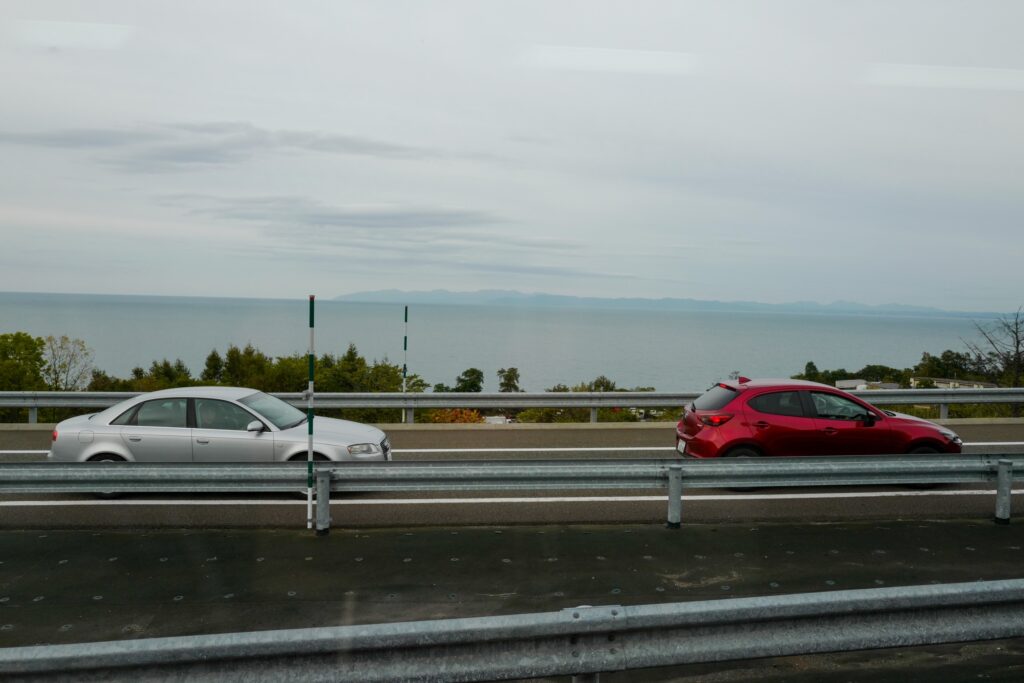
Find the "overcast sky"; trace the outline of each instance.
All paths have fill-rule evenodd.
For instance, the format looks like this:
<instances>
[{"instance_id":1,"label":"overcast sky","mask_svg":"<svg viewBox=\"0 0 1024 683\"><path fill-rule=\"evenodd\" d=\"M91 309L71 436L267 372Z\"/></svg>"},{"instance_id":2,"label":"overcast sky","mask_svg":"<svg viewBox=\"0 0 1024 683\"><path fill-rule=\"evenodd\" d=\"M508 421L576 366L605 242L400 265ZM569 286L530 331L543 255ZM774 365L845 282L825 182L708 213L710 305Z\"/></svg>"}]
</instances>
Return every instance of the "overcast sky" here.
<instances>
[{"instance_id":1,"label":"overcast sky","mask_svg":"<svg viewBox=\"0 0 1024 683\"><path fill-rule=\"evenodd\" d=\"M4 0L0 19L0 290L273 297L329 296L368 289L510 289L584 296L686 297L730 300L906 303L964 310L1014 310L1024 302L1024 2L766 2L251 2L59 2Z\"/></svg>"}]
</instances>

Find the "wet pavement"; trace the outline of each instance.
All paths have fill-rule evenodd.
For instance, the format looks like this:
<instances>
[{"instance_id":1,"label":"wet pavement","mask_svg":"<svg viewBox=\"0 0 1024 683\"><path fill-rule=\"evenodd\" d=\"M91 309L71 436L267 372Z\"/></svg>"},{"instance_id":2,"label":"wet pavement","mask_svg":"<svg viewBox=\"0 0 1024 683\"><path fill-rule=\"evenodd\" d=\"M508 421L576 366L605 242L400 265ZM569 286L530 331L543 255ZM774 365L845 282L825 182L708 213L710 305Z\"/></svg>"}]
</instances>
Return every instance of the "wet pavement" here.
<instances>
[{"instance_id":1,"label":"wet pavement","mask_svg":"<svg viewBox=\"0 0 1024 683\"><path fill-rule=\"evenodd\" d=\"M577 605L641 604L886 586L1019 578L1024 575L1024 525L998 526L986 521L901 521L821 524L691 524L672 532L659 525L603 526L531 526L334 530L326 538L304 531L200 530L0 531L0 646L13 646L550 611ZM601 681L866 680L1019 680L1024 677L1024 640L798 657L603 675Z\"/></svg>"}]
</instances>

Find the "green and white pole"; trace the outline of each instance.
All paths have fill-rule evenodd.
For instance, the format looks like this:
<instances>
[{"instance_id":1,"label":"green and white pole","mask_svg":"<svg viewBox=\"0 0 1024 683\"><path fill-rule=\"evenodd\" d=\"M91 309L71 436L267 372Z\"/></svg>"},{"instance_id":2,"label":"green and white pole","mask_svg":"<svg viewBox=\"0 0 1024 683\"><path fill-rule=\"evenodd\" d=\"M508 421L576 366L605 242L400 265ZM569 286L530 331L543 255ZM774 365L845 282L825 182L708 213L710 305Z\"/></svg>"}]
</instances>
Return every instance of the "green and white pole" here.
<instances>
[{"instance_id":1,"label":"green and white pole","mask_svg":"<svg viewBox=\"0 0 1024 683\"><path fill-rule=\"evenodd\" d=\"M406 393L407 387L407 364L408 332L408 304L404 308L404 326L403 349L402 383L402 390L403 394ZM402 413L402 419L403 423L406 422L407 413L407 409L403 408Z\"/></svg>"},{"instance_id":2,"label":"green and white pole","mask_svg":"<svg viewBox=\"0 0 1024 683\"><path fill-rule=\"evenodd\" d=\"M308 366L307 413L308 436L307 449L307 529L313 529L313 489L314 485L313 444L313 425L314 377L315 357L314 334L314 305L315 295L309 295L309 343Z\"/></svg>"},{"instance_id":3,"label":"green and white pole","mask_svg":"<svg viewBox=\"0 0 1024 683\"><path fill-rule=\"evenodd\" d=\"M408 332L408 307L407 304L404 308L404 326L403 349L403 394L406 390L407 364Z\"/></svg>"}]
</instances>

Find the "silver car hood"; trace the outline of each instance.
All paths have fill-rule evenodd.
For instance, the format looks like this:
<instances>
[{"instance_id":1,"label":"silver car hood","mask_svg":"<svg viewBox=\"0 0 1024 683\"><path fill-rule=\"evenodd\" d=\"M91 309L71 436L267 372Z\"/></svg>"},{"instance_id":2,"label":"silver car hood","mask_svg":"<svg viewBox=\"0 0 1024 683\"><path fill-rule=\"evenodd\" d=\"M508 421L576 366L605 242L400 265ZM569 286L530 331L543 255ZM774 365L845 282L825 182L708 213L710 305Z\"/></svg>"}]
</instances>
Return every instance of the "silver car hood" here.
<instances>
[{"instance_id":1,"label":"silver car hood","mask_svg":"<svg viewBox=\"0 0 1024 683\"><path fill-rule=\"evenodd\" d=\"M379 444L385 437L384 432L375 427L345 420L325 417L315 417L313 424L314 440L318 442L335 443L346 445L358 443L368 443ZM304 422L297 426L278 432L274 437L286 440L300 442L306 441L308 437L308 425Z\"/></svg>"}]
</instances>

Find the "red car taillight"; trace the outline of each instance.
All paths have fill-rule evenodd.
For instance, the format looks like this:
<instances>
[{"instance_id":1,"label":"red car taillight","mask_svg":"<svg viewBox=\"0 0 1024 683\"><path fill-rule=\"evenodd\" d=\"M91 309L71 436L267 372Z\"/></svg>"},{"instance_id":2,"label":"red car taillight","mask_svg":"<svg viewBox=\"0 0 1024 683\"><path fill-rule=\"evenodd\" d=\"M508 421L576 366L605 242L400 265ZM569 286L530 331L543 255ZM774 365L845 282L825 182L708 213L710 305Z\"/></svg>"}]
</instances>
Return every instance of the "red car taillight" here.
<instances>
[{"instance_id":1,"label":"red car taillight","mask_svg":"<svg viewBox=\"0 0 1024 683\"><path fill-rule=\"evenodd\" d=\"M55 442L58 438L58 432L57 430L53 430L52 435L52 441Z\"/></svg>"},{"instance_id":2,"label":"red car taillight","mask_svg":"<svg viewBox=\"0 0 1024 683\"><path fill-rule=\"evenodd\" d=\"M700 420L705 425L715 427L721 426L732 419L733 415L729 414L716 414L710 415L701 416Z\"/></svg>"}]
</instances>

